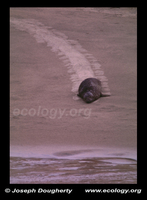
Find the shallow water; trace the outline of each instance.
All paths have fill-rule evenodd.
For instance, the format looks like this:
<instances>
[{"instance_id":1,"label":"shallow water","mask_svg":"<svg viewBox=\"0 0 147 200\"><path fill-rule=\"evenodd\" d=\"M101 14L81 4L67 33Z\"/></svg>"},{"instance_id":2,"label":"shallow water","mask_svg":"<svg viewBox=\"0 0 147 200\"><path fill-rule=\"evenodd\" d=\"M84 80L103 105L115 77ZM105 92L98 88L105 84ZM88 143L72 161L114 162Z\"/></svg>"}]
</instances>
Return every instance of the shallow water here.
<instances>
[{"instance_id":1,"label":"shallow water","mask_svg":"<svg viewBox=\"0 0 147 200\"><path fill-rule=\"evenodd\" d=\"M10 183L17 183L24 184L29 183L38 184L42 183L51 184L133 184L137 183L136 166L136 161L132 159L120 158L114 158L116 157L108 158L91 158L75 159L69 160L71 159L41 158L30 158L12 157L10 163L11 161Z\"/></svg>"},{"instance_id":2,"label":"shallow water","mask_svg":"<svg viewBox=\"0 0 147 200\"><path fill-rule=\"evenodd\" d=\"M126 157L122 157L126 155L121 152L115 154L114 156L113 152L109 153L110 149L109 149L107 154L104 155L102 149L96 150L95 148L90 150L81 150L69 151L57 152L49 156L47 155L42 155L42 158L32 157L26 157L27 155L23 157L11 157L10 164L10 183L18 183L23 184L30 183L37 184L41 183L52 184L133 184L137 183L137 164L136 159ZM99 153L100 157L96 157Z\"/></svg>"}]
</instances>

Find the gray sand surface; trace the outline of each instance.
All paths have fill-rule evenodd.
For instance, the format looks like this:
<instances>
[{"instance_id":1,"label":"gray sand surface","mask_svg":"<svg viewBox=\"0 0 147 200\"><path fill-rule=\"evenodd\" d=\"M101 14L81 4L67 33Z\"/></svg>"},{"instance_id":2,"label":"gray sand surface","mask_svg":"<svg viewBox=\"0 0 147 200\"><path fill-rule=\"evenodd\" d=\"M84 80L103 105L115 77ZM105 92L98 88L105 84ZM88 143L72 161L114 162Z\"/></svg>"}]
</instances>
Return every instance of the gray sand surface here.
<instances>
[{"instance_id":1,"label":"gray sand surface","mask_svg":"<svg viewBox=\"0 0 147 200\"><path fill-rule=\"evenodd\" d=\"M53 52L51 47L48 47L46 43L39 43L29 32L18 29L11 22L10 27L10 142L12 154L16 153L31 151L27 148L34 149L38 152L44 151L50 153L59 152L63 150L100 148L98 147L115 149L114 154L121 149L125 149L129 152L136 152L137 144L137 45L137 31L136 8L10 8L10 19L21 19L35 20L52 29L66 35L67 39L76 41L90 54L100 63L102 69L107 77L111 95L110 97L101 98L97 101L91 104L87 104L80 100L74 100L72 96L76 95L72 91L72 82L65 63L60 59L56 52Z\"/></svg>"}]
</instances>

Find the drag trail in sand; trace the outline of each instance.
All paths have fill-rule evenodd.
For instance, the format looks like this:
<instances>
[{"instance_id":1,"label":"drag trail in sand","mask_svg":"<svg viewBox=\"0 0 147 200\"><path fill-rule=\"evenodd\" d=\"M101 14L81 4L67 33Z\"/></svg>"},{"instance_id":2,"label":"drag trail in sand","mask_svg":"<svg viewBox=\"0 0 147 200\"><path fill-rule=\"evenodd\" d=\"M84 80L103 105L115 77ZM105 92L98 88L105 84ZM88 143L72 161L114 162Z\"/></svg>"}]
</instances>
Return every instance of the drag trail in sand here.
<instances>
[{"instance_id":1,"label":"drag trail in sand","mask_svg":"<svg viewBox=\"0 0 147 200\"><path fill-rule=\"evenodd\" d=\"M72 89L73 93L78 91L78 87L83 80L90 77L96 77L102 82L103 93L110 95L108 84L107 81L108 80L103 74L105 73L100 69L100 65L95 58L84 49L81 46L78 42L73 40L67 39L66 35L57 31L50 27L48 27L37 21L32 19L18 19L14 18L9 21L16 27L14 28L16 28L22 31L26 31L35 38L38 43L46 43L48 47L51 47L51 50L59 55L61 60L65 63L65 66L69 67L68 71L71 75L71 80L73 84ZM94 73L92 69L91 70L91 66L93 67L96 75L94 75ZM90 57L90 61L89 62L88 57Z\"/></svg>"}]
</instances>

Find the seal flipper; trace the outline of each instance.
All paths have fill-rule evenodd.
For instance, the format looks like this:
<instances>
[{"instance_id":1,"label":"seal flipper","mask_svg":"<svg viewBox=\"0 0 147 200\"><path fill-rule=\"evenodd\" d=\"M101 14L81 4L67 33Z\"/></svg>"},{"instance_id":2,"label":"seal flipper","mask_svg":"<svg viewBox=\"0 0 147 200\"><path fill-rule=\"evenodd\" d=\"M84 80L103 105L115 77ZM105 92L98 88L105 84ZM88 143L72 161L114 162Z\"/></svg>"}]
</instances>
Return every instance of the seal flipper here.
<instances>
[{"instance_id":1,"label":"seal flipper","mask_svg":"<svg viewBox=\"0 0 147 200\"><path fill-rule=\"evenodd\" d=\"M109 93L106 94L102 93L101 92L100 97L108 97L112 95Z\"/></svg>"}]
</instances>

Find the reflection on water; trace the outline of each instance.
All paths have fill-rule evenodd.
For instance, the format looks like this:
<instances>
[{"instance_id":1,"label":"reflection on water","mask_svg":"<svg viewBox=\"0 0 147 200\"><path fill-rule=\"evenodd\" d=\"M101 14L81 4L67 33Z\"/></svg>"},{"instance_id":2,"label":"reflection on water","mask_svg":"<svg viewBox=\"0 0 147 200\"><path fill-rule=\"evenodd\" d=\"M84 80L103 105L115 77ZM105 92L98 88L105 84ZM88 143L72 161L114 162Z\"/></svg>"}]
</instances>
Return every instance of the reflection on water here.
<instances>
[{"instance_id":1,"label":"reflection on water","mask_svg":"<svg viewBox=\"0 0 147 200\"><path fill-rule=\"evenodd\" d=\"M133 184L137 183L137 174L136 170L137 166L136 160L127 158L111 157L100 158L96 157L77 159L69 159L61 157L51 158L35 158L15 157L11 157L10 162L10 183L16 183L25 184L29 183L38 184L40 183L53 184L85 184Z\"/></svg>"}]
</instances>

